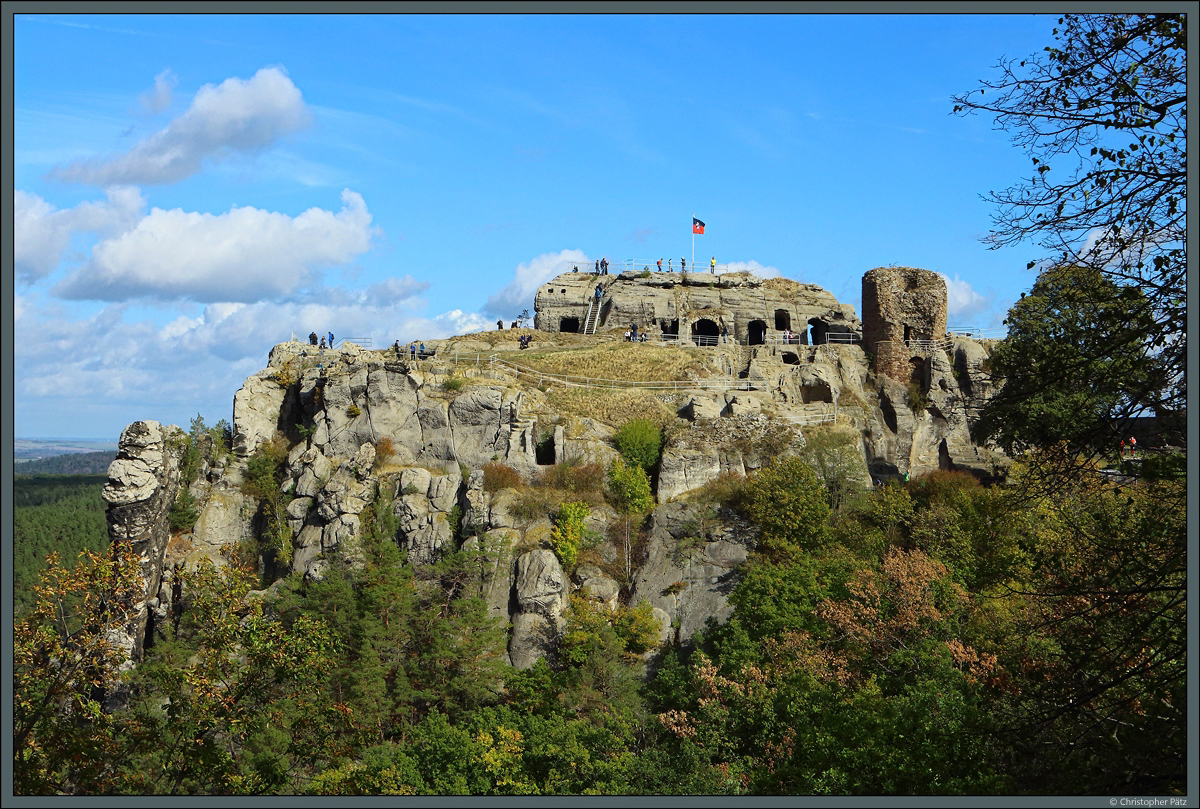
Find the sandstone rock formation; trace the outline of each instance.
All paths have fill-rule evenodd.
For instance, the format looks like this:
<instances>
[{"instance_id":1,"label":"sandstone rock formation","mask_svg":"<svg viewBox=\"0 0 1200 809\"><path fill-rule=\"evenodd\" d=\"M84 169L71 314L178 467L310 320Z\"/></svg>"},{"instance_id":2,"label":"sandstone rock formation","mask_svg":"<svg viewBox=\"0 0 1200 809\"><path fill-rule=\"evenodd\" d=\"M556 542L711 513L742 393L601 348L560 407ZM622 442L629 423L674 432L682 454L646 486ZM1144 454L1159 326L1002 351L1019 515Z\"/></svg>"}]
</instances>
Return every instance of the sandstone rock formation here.
<instances>
[{"instance_id":1,"label":"sandstone rock formation","mask_svg":"<svg viewBox=\"0 0 1200 809\"><path fill-rule=\"evenodd\" d=\"M584 332L591 309L598 309L596 328L592 332L608 329L626 330L635 323L639 331L648 330L652 339L675 336L708 344L718 342L723 329L737 342L753 345L779 341L786 329L796 334L801 343L824 342L828 333L850 336L858 331L858 322L851 307L839 303L821 287L780 278L762 279L747 273L730 273L717 276L704 273L639 272L627 271L617 276L598 276L587 273L564 273L539 288L535 297L535 328L549 332ZM604 290L597 307L594 291L598 283Z\"/></svg>"},{"instance_id":2,"label":"sandstone rock formation","mask_svg":"<svg viewBox=\"0 0 1200 809\"><path fill-rule=\"evenodd\" d=\"M334 555L355 565L364 513L383 497L398 524L393 539L419 567L458 549L478 554L478 578L471 583L493 617L509 626L508 662L521 669L554 652L574 592L609 609L645 600L654 608L664 641L687 642L708 618L725 619L738 567L754 547L755 533L736 514L686 499L723 473L750 474L782 453L799 451L810 431L834 425L862 451L859 480L963 467L987 476L1002 459L970 442L969 423L990 394L986 343L945 336L945 286L936 273L885 267L864 275L864 316L861 325L851 309L814 285L742 275L627 273L614 277L567 273L537 292L537 327L548 332L580 332L592 309L602 333L576 341L613 341L604 330L647 329L655 336L695 337L708 356L707 380L675 381L659 399L679 413L657 471L657 505L643 526L645 557L628 562L619 540L605 538L619 517L608 507L596 507L586 526L595 544L579 567L565 571L552 548L550 519L530 515L517 488L484 491L484 464L506 463L526 485L550 464L612 463L614 427L589 412L565 412L543 391L478 353L456 364L453 352L489 348L481 338L426 342L432 358L346 345L334 351L289 342L273 347L265 369L251 376L234 397L235 455L203 470L190 489L201 513L193 529L171 539L166 518L178 486L178 429L141 421L127 427L105 491L112 542L130 542L143 561L144 599L124 644L135 661L170 607L172 570L209 560L221 564L228 544L257 549L264 584L285 575L320 580ZM262 536L268 522L258 501L241 487L249 458L268 449L281 458L278 529L290 553L275 557ZM605 285L602 307L587 299L596 282ZM720 328L727 327L729 343L720 344ZM669 340L654 350L676 351Z\"/></svg>"},{"instance_id":3,"label":"sandstone rock formation","mask_svg":"<svg viewBox=\"0 0 1200 809\"><path fill-rule=\"evenodd\" d=\"M172 436L182 435L177 428L164 428L156 421L139 421L131 424L121 433L117 458L110 464L107 481L102 493L107 505L106 513L110 542L128 544L138 556L140 577L143 586L140 600L133 605L135 618L115 640L130 662L141 659L148 632L152 633L156 622L161 624L164 613L159 596L163 578L163 557L169 535L168 515L179 483L179 452L171 444Z\"/></svg>"}]
</instances>

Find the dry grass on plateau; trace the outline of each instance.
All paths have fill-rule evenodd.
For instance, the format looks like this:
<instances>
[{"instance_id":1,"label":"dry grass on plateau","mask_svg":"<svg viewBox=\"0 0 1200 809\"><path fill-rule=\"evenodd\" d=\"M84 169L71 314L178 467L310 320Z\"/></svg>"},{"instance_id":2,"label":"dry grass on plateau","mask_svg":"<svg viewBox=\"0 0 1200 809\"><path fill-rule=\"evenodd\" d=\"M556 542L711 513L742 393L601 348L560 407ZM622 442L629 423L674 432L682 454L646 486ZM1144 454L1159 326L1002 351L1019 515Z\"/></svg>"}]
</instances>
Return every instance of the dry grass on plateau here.
<instances>
[{"instance_id":1,"label":"dry grass on plateau","mask_svg":"<svg viewBox=\"0 0 1200 809\"><path fill-rule=\"evenodd\" d=\"M548 401L559 412L594 419L615 428L634 418L648 419L661 426L674 420L675 414L674 409L648 393L625 389L611 390L554 386L547 394Z\"/></svg>"},{"instance_id":2,"label":"dry grass on plateau","mask_svg":"<svg viewBox=\"0 0 1200 809\"><path fill-rule=\"evenodd\" d=\"M540 372L606 380L656 381L682 380L699 371L704 366L705 356L699 349L645 344L627 343L609 343L570 350L531 352L513 358L514 362Z\"/></svg>"}]
</instances>

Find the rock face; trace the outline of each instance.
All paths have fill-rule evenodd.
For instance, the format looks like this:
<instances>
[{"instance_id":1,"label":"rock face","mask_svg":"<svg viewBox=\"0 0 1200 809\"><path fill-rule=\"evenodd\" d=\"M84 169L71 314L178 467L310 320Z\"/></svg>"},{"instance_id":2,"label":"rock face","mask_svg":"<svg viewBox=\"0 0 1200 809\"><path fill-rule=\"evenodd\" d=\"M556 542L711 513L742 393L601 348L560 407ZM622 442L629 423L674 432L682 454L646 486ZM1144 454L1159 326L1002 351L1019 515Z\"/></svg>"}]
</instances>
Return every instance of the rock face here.
<instances>
[{"instance_id":1,"label":"rock face","mask_svg":"<svg viewBox=\"0 0 1200 809\"><path fill-rule=\"evenodd\" d=\"M169 535L168 515L176 494L179 480L178 452L169 444L173 435L182 435L177 428L164 428L156 421L139 421L131 424L121 433L117 457L110 465L103 496L107 503L106 516L110 542L128 544L139 558L140 577L143 587L141 600L133 605L135 618L117 641L130 661L140 660L159 607L159 593L163 577L163 557Z\"/></svg>"},{"instance_id":2,"label":"rock face","mask_svg":"<svg viewBox=\"0 0 1200 809\"><path fill-rule=\"evenodd\" d=\"M781 279L761 279L747 273L720 274L626 271L618 276L598 276L588 273L566 273L539 287L535 297L535 328L549 332L583 332L591 310L599 309L596 331L608 329L628 330L633 323L653 339L674 335L708 345L716 344L723 330L739 342L751 345L779 342L786 330L796 334L798 343L825 342L827 333L840 333L848 338L860 329L852 308L837 302L829 293L817 286ZM597 305L595 289L598 283L603 289Z\"/></svg>"},{"instance_id":3,"label":"rock face","mask_svg":"<svg viewBox=\"0 0 1200 809\"><path fill-rule=\"evenodd\" d=\"M864 275L864 317L861 327L852 310L813 285L741 275L626 273L616 277L572 273L556 278L537 292L537 325L545 331L580 331L591 309L604 329L629 327L707 344L718 386L685 385L658 396L679 413L657 472L657 506L648 518L645 560L629 565L615 530L619 516L605 505L595 506L584 527L591 538L586 563L565 571L550 543L552 525L544 509L535 515L519 488L485 489L484 465L502 462L529 484L546 464L610 464L618 455L613 445L614 426L595 419L596 413L557 410L550 395L485 360L457 366L451 357L362 350L350 343L335 351L289 342L273 347L266 369L251 376L234 397L235 454L204 468L190 489L201 515L191 531L171 538L167 517L178 487L181 431L145 421L127 427L105 491L111 541L131 544L140 557L144 592L123 642L135 661L172 605L172 570L208 560L221 565L230 543L257 550L264 583L287 575L319 581L333 557L358 565L364 516L386 500L397 527L392 538L419 569L458 549L478 554L477 572L457 584L483 599L489 614L509 626L508 660L519 669L555 652L573 593L611 609L645 600L654 608L663 639L685 642L710 618L724 621L739 566L757 542L752 529L734 514L685 499L724 473L746 475L802 445L809 431L832 425L862 451L861 480L961 467L989 476L1000 459L969 441L972 416L993 392L986 377L987 344L945 335L945 287L939 275L921 270L885 267ZM241 488L249 460L258 452L277 461L282 483L272 513ZM587 298L597 283L604 285L601 307ZM874 372L863 348L875 352ZM722 327L732 342L719 344Z\"/></svg>"}]
</instances>

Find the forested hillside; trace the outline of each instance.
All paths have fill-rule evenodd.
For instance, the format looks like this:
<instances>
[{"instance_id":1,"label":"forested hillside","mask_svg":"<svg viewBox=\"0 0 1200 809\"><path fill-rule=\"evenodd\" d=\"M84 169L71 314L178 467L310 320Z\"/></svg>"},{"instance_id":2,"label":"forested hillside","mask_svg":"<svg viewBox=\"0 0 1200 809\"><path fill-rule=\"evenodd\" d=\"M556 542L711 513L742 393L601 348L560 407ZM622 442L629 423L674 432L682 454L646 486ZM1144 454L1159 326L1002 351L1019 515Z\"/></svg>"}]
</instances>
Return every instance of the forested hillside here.
<instances>
[{"instance_id":1,"label":"forested hillside","mask_svg":"<svg viewBox=\"0 0 1200 809\"><path fill-rule=\"evenodd\" d=\"M22 476L51 475L105 475L109 465L116 456L116 451L100 451L84 453L71 453L35 460L14 463L14 474Z\"/></svg>"},{"instance_id":2,"label":"forested hillside","mask_svg":"<svg viewBox=\"0 0 1200 809\"><path fill-rule=\"evenodd\" d=\"M105 504L100 494L106 478L102 475L74 475L30 477L18 475L14 477L13 500L13 567L14 605L18 614L29 606L34 596L33 588L49 554L56 553L70 565L81 550L97 552L107 547L107 531L104 514Z\"/></svg>"},{"instance_id":3,"label":"forested hillside","mask_svg":"<svg viewBox=\"0 0 1200 809\"><path fill-rule=\"evenodd\" d=\"M859 493L831 509L831 488L794 457L767 467L751 480L725 478L698 496L714 514L738 512L761 530L759 545L733 589L734 617L689 644L666 647L647 678L643 654L656 632L637 608L609 611L583 598L573 599L557 656L522 672L502 666L503 634L470 588L489 552L469 544L430 567L414 568L392 541L391 503L380 497L365 522L362 560L336 564L322 582L283 581L273 602L253 595L250 571L202 566L181 581L189 597L134 674L127 707L82 725L46 706L74 692L67 676L36 664L46 641L35 628L54 613L53 598L17 625L17 785L33 793L534 794L795 794L1164 793L1182 789L1185 668L1183 484L1148 480L1117 488L1092 475L1050 485L1036 458L1004 488L984 488L966 473L940 473ZM51 571L58 594L75 599L121 587L130 567L97 561L76 575ZM60 650L84 669L104 665L104 653L88 645Z\"/></svg>"}]
</instances>

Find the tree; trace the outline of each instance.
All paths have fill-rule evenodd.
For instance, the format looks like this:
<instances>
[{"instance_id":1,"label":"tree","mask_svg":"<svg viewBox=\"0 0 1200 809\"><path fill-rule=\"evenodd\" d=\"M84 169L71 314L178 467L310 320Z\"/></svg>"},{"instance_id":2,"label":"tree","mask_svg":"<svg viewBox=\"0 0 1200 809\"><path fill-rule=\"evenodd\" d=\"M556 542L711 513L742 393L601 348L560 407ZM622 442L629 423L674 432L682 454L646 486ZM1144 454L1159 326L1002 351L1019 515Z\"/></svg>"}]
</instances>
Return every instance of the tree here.
<instances>
[{"instance_id":1,"label":"tree","mask_svg":"<svg viewBox=\"0 0 1200 809\"><path fill-rule=\"evenodd\" d=\"M983 88L954 98L956 114L994 113L997 127L1010 133L1013 143L1029 154L1036 172L1030 178L986 198L998 205L989 242L995 248L1034 239L1057 256L1054 263L1093 269L1120 286L1138 286L1144 294L1139 317L1150 325L1140 339L1148 352L1158 355L1167 375L1163 388L1141 392L1138 402L1162 414L1183 409L1185 401L1186 339L1186 261L1184 242L1186 216L1186 17L1182 14L1067 15L1054 30L1056 44L1025 60L1000 60L1000 79L983 82Z\"/></svg>"},{"instance_id":2,"label":"tree","mask_svg":"<svg viewBox=\"0 0 1200 809\"><path fill-rule=\"evenodd\" d=\"M632 554L630 532L630 519L632 515L643 515L653 504L649 481L642 467L626 465L619 457L611 465L608 475L609 490L624 519L624 559L626 577L632 574Z\"/></svg>"},{"instance_id":3,"label":"tree","mask_svg":"<svg viewBox=\"0 0 1200 809\"><path fill-rule=\"evenodd\" d=\"M646 419L633 419L621 425L614 436L614 445L628 464L641 467L648 475L652 473L658 462L662 443L661 431L655 423Z\"/></svg>"},{"instance_id":4,"label":"tree","mask_svg":"<svg viewBox=\"0 0 1200 809\"><path fill-rule=\"evenodd\" d=\"M1078 452L1098 452L1111 449L1118 436L1125 434L1125 418L1136 414L1148 396L1169 383L1169 371L1144 343L1145 334L1156 327L1141 290L1116 284L1093 266L1056 266L1042 272L1030 293L1015 303L1008 316L1009 336L990 356L991 373L1005 384L987 404L974 428L976 440L993 439L1009 454L1062 442Z\"/></svg>"},{"instance_id":5,"label":"tree","mask_svg":"<svg viewBox=\"0 0 1200 809\"><path fill-rule=\"evenodd\" d=\"M802 550L811 550L823 544L827 538L829 511L825 486L811 467L795 457L783 457L759 471L748 488L744 506L747 515L762 532L761 549L776 561L782 561Z\"/></svg>"},{"instance_id":6,"label":"tree","mask_svg":"<svg viewBox=\"0 0 1200 809\"><path fill-rule=\"evenodd\" d=\"M836 428L818 428L806 432L801 458L814 469L824 483L828 493L829 505L835 514L840 512L854 496L863 491L862 479L865 474L859 436L853 431Z\"/></svg>"},{"instance_id":7,"label":"tree","mask_svg":"<svg viewBox=\"0 0 1200 809\"><path fill-rule=\"evenodd\" d=\"M118 640L133 617L132 606L141 590L137 556L125 545L120 545L108 557L83 550L75 567L63 566L57 554L51 554L36 588L34 604L14 623L13 662L13 789L16 794L48 794L97 793L110 791L119 779L121 736L112 716L104 710L104 697L122 682L126 651Z\"/></svg>"}]
</instances>

